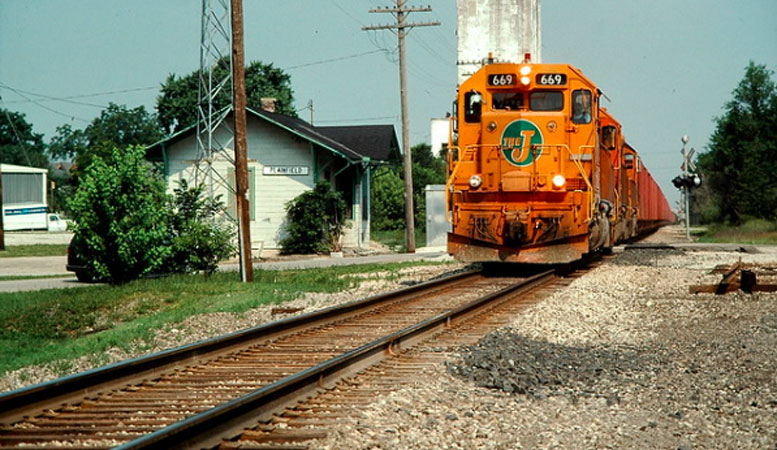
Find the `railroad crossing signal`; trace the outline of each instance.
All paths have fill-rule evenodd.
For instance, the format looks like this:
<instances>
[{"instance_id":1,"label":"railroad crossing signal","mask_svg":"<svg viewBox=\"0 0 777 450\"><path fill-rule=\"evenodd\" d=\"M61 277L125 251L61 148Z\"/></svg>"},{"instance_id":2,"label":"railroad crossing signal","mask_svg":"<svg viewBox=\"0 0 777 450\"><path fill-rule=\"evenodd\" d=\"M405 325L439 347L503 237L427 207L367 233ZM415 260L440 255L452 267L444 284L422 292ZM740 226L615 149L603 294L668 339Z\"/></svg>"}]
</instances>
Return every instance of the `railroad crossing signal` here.
<instances>
[{"instance_id":1,"label":"railroad crossing signal","mask_svg":"<svg viewBox=\"0 0 777 450\"><path fill-rule=\"evenodd\" d=\"M693 161L693 156L695 153L695 148L691 148L686 155L685 148L681 149L681 153L683 156L683 163L681 166L681 170L684 172L696 172L696 167Z\"/></svg>"},{"instance_id":2,"label":"railroad crossing signal","mask_svg":"<svg viewBox=\"0 0 777 450\"><path fill-rule=\"evenodd\" d=\"M680 152L683 156L683 162L681 166L682 174L674 178L672 182L675 187L679 189L690 189L699 187L702 181L700 176L695 173L696 167L693 161L693 157L695 153L695 149L693 148L686 152L685 144L687 143L687 138L685 135L682 140L684 145Z\"/></svg>"}]
</instances>

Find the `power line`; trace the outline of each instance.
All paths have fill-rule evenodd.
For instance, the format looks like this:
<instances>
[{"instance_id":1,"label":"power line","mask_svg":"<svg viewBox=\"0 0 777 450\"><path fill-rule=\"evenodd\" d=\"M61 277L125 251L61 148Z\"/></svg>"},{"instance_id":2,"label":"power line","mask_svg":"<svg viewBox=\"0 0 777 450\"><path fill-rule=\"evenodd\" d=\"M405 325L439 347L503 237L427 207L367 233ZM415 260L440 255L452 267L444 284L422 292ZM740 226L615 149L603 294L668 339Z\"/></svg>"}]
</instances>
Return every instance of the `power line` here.
<instances>
[{"instance_id":1,"label":"power line","mask_svg":"<svg viewBox=\"0 0 777 450\"><path fill-rule=\"evenodd\" d=\"M17 140L18 144L22 149L28 164L28 166L32 166L32 164L27 150L26 145L20 136L10 116L10 114L7 108L3 108L5 115L10 126Z\"/></svg>"},{"instance_id":2,"label":"power line","mask_svg":"<svg viewBox=\"0 0 777 450\"><path fill-rule=\"evenodd\" d=\"M341 6L334 0L330 0L330 1L335 7L341 11L350 18L359 24L359 25L364 26L365 24L363 23L353 15L347 10Z\"/></svg>"},{"instance_id":3,"label":"power line","mask_svg":"<svg viewBox=\"0 0 777 450\"><path fill-rule=\"evenodd\" d=\"M418 37L414 35L409 36L422 48L428 53L432 56L436 58L444 64L447 65L455 64L455 57L451 60L447 59Z\"/></svg>"},{"instance_id":4,"label":"power line","mask_svg":"<svg viewBox=\"0 0 777 450\"><path fill-rule=\"evenodd\" d=\"M6 86L4 87L12 91L18 95L28 100L34 104L44 109L54 113L71 119L72 120L79 120L85 123L89 123L89 120L78 117L60 112L38 102L38 101L31 99L16 89Z\"/></svg>"},{"instance_id":5,"label":"power line","mask_svg":"<svg viewBox=\"0 0 777 450\"><path fill-rule=\"evenodd\" d=\"M111 91L77 95L61 97L52 96L34 93L31 92L13 88L5 84L0 84L0 86L12 90L17 90L32 95L47 98L54 100L68 100L82 98L96 97L110 95L133 92L152 90L158 90L160 87L145 87L124 89ZM29 103L33 101L28 99L28 100L5 101L6 104L17 103Z\"/></svg>"},{"instance_id":6,"label":"power line","mask_svg":"<svg viewBox=\"0 0 777 450\"><path fill-rule=\"evenodd\" d=\"M355 54L339 57L308 63L292 66L286 67L282 70L288 70L316 65L345 60L359 57L382 52L387 51L383 49L378 49L380 50L376 50Z\"/></svg>"},{"instance_id":7,"label":"power line","mask_svg":"<svg viewBox=\"0 0 777 450\"><path fill-rule=\"evenodd\" d=\"M10 90L17 93L21 92L30 95L39 97L44 98L51 101L59 101L67 103L96 107L102 109L106 108L109 106L97 104L85 102L76 101L63 98L55 97L23 90L21 89L12 88L4 84L0 84L0 88L4 88ZM24 103L29 103L28 101L24 101ZM18 103L22 103L20 100Z\"/></svg>"},{"instance_id":8,"label":"power line","mask_svg":"<svg viewBox=\"0 0 777 450\"><path fill-rule=\"evenodd\" d=\"M386 116L365 118L345 119L337 119L325 120L317 121L317 123L333 123L354 122L363 122L377 120L381 120L392 119L396 120L399 119L399 116L395 115L393 116Z\"/></svg>"}]
</instances>

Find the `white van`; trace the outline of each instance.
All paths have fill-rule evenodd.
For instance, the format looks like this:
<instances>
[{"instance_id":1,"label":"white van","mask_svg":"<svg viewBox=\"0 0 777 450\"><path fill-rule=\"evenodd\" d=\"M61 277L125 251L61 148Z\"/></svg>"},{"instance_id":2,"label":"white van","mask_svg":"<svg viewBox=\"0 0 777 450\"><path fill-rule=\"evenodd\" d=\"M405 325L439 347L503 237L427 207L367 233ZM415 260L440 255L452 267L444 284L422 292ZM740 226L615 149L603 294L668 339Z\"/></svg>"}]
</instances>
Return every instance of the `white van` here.
<instances>
[{"instance_id":1,"label":"white van","mask_svg":"<svg viewBox=\"0 0 777 450\"><path fill-rule=\"evenodd\" d=\"M49 213L46 204L17 204L3 207L3 227L4 231L28 230L46 230L52 232L59 232L67 230L67 223L58 213Z\"/></svg>"},{"instance_id":2,"label":"white van","mask_svg":"<svg viewBox=\"0 0 777 450\"><path fill-rule=\"evenodd\" d=\"M56 213L48 213L48 232L62 232L67 231L67 222Z\"/></svg>"}]
</instances>

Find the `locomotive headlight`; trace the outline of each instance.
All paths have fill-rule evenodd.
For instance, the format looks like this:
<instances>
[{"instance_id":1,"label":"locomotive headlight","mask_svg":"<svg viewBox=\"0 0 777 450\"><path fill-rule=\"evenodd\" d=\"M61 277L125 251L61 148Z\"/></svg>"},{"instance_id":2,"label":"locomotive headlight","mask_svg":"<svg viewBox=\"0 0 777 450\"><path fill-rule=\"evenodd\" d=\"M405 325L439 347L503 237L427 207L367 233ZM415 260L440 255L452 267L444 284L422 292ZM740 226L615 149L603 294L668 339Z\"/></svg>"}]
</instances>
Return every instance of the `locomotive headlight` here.
<instances>
[{"instance_id":1,"label":"locomotive headlight","mask_svg":"<svg viewBox=\"0 0 777 450\"><path fill-rule=\"evenodd\" d=\"M522 66L520 70L521 75L523 75L525 76L530 74L531 72L531 67L529 66Z\"/></svg>"},{"instance_id":2,"label":"locomotive headlight","mask_svg":"<svg viewBox=\"0 0 777 450\"><path fill-rule=\"evenodd\" d=\"M521 83L524 85L529 85L530 81L530 78L528 76L525 76L521 77Z\"/></svg>"},{"instance_id":3,"label":"locomotive headlight","mask_svg":"<svg viewBox=\"0 0 777 450\"><path fill-rule=\"evenodd\" d=\"M482 178L478 175L472 175L469 180L469 184L471 187L475 189L479 187L482 183Z\"/></svg>"},{"instance_id":4,"label":"locomotive headlight","mask_svg":"<svg viewBox=\"0 0 777 450\"><path fill-rule=\"evenodd\" d=\"M560 188L564 186L566 181L564 176L560 174L556 174L552 179L553 186L556 188Z\"/></svg>"}]
</instances>

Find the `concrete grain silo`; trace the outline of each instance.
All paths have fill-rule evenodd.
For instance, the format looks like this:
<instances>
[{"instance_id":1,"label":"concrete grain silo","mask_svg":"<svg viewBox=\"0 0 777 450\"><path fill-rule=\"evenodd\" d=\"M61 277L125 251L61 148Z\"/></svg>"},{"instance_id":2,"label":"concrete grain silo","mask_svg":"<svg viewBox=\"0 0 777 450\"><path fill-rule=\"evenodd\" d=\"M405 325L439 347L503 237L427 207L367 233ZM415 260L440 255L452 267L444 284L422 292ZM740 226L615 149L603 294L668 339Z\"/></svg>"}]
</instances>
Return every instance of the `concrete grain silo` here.
<instances>
[{"instance_id":1,"label":"concrete grain silo","mask_svg":"<svg viewBox=\"0 0 777 450\"><path fill-rule=\"evenodd\" d=\"M497 62L513 62L518 63L524 60L524 55L530 52L532 62L541 62L540 0L458 0L458 80L459 84L478 69L491 52Z\"/></svg>"}]
</instances>

